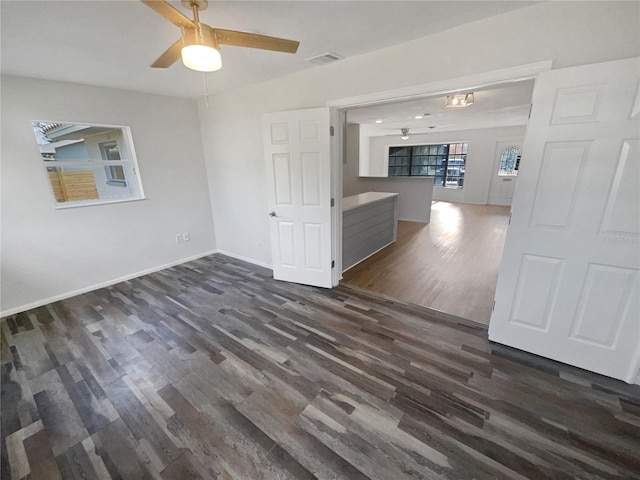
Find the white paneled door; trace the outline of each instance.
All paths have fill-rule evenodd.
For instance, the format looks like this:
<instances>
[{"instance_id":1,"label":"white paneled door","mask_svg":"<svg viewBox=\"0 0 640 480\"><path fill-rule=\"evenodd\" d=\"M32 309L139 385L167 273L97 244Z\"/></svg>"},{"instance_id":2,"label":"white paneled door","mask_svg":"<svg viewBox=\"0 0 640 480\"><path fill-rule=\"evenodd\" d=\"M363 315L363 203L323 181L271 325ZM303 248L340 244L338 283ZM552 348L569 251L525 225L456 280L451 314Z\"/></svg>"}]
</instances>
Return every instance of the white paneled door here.
<instances>
[{"instance_id":1,"label":"white paneled door","mask_svg":"<svg viewBox=\"0 0 640 480\"><path fill-rule=\"evenodd\" d=\"M522 150L523 138L507 141L500 141L496 142L496 150L489 195L489 204L494 205L511 206L517 180L517 170L513 173L505 174L501 169L501 160L504 152L516 148Z\"/></svg>"},{"instance_id":2,"label":"white paneled door","mask_svg":"<svg viewBox=\"0 0 640 480\"><path fill-rule=\"evenodd\" d=\"M330 108L311 109L267 114L263 115L263 131L268 189L268 204L265 209L265 215L269 215L274 279L330 288L332 284L331 272L332 266L330 174Z\"/></svg>"},{"instance_id":3,"label":"white paneled door","mask_svg":"<svg viewBox=\"0 0 640 480\"><path fill-rule=\"evenodd\" d=\"M491 340L629 382L637 382L640 363L640 145L640 59L623 60L540 73L535 85L532 114L526 136L517 188L512 207L512 217L505 245L489 332Z\"/></svg>"}]
</instances>

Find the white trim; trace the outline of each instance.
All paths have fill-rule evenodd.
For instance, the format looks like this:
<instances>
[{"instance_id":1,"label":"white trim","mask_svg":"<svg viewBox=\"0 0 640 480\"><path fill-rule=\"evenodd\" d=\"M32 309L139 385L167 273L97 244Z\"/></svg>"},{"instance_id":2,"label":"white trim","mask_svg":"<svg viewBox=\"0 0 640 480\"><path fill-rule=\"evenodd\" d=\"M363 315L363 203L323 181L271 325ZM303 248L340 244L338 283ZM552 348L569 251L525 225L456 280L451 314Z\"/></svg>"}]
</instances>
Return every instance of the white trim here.
<instances>
[{"instance_id":1,"label":"white trim","mask_svg":"<svg viewBox=\"0 0 640 480\"><path fill-rule=\"evenodd\" d=\"M104 282L61 294L17 307L4 311L0 311L0 318L19 313L79 295L102 288L145 275L178 265L210 255L217 253L223 253L216 250L211 250L172 262L127 275Z\"/></svg>"},{"instance_id":2,"label":"white trim","mask_svg":"<svg viewBox=\"0 0 640 480\"><path fill-rule=\"evenodd\" d=\"M342 108L367 105L390 101L398 101L420 97L445 94L466 90L471 90L495 84L522 80L535 77L540 72L551 70L552 66L552 60L543 61L476 74L401 88L328 101L326 105L330 107Z\"/></svg>"},{"instance_id":3,"label":"white trim","mask_svg":"<svg viewBox=\"0 0 640 480\"><path fill-rule=\"evenodd\" d=\"M106 205L116 203L131 202L145 200L147 200L147 197L121 197L109 199L105 199L102 201L97 202L94 200L84 200L65 202L66 203L57 202L53 209L60 210L80 207Z\"/></svg>"},{"instance_id":4,"label":"white trim","mask_svg":"<svg viewBox=\"0 0 640 480\"><path fill-rule=\"evenodd\" d=\"M331 144L330 163L331 173L331 195L334 201L331 213L332 238L331 243L332 259L334 263L331 274L331 283L332 287L337 286L342 278L342 232L343 228L342 224L343 218L342 202L343 192L343 157L344 153L343 146L344 139L345 117L342 111L337 108L330 108L330 123L333 127L334 132L334 136L330 138Z\"/></svg>"},{"instance_id":5,"label":"white trim","mask_svg":"<svg viewBox=\"0 0 640 480\"><path fill-rule=\"evenodd\" d=\"M634 383L640 385L640 344L637 348L635 353L632 358L628 376L629 377L625 380L629 383Z\"/></svg>"},{"instance_id":6,"label":"white trim","mask_svg":"<svg viewBox=\"0 0 640 480\"><path fill-rule=\"evenodd\" d=\"M270 264L239 255L223 250L218 249L213 253L219 253L226 256L243 261L262 267L273 270L273 266Z\"/></svg>"}]
</instances>

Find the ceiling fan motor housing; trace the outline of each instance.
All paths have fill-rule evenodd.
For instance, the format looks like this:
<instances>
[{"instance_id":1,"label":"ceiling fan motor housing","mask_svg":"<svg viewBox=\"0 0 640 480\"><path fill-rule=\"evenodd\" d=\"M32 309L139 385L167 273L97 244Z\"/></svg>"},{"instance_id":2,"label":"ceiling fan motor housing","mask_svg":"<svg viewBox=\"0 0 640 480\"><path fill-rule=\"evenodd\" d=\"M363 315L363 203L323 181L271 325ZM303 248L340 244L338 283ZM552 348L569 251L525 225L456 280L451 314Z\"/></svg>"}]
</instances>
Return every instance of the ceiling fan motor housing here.
<instances>
[{"instance_id":1,"label":"ceiling fan motor housing","mask_svg":"<svg viewBox=\"0 0 640 480\"><path fill-rule=\"evenodd\" d=\"M198 24L197 28L186 26L181 26L183 47L191 45L204 45L219 50L219 43L214 30L208 26L203 24Z\"/></svg>"}]
</instances>

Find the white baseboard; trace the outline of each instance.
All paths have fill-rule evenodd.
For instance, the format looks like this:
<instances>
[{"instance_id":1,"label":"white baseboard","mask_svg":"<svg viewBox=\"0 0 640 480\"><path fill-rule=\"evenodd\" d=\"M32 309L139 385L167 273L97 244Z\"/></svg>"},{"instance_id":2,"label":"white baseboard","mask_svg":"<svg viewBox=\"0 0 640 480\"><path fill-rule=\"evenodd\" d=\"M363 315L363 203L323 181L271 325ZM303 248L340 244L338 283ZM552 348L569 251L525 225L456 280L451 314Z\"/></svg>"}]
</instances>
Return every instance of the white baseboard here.
<instances>
[{"instance_id":1,"label":"white baseboard","mask_svg":"<svg viewBox=\"0 0 640 480\"><path fill-rule=\"evenodd\" d=\"M124 276L75 290L50 297L17 307L2 311L0 311L0 317L4 317L42 306L92 291L155 272L191 261L200 258L217 253L228 254L215 250L204 252L185 258Z\"/></svg>"},{"instance_id":2,"label":"white baseboard","mask_svg":"<svg viewBox=\"0 0 640 480\"><path fill-rule=\"evenodd\" d=\"M249 258L239 255L223 250L218 249L216 252L226 256L240 260L259 266L272 270L273 266L269 264Z\"/></svg>"}]
</instances>

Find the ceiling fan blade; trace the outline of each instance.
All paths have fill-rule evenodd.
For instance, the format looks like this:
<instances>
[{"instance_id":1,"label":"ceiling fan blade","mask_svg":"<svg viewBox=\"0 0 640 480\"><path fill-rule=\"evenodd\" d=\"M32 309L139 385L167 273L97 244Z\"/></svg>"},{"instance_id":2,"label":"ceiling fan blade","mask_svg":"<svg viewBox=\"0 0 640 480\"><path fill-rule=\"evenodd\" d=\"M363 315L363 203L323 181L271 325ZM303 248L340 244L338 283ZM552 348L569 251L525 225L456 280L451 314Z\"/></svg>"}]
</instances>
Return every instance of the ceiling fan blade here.
<instances>
[{"instance_id":1,"label":"ceiling fan blade","mask_svg":"<svg viewBox=\"0 0 640 480\"><path fill-rule=\"evenodd\" d=\"M164 0L139 0L143 3L179 27L186 26L194 27L198 26L190 19L184 15Z\"/></svg>"},{"instance_id":2,"label":"ceiling fan blade","mask_svg":"<svg viewBox=\"0 0 640 480\"><path fill-rule=\"evenodd\" d=\"M157 68L167 68L177 61L181 56L181 52L183 45L182 38L180 38L155 61L150 67Z\"/></svg>"},{"instance_id":3,"label":"ceiling fan blade","mask_svg":"<svg viewBox=\"0 0 640 480\"><path fill-rule=\"evenodd\" d=\"M290 53L296 53L300 42L291 40L231 30L218 29L214 29L219 43L221 44L261 49Z\"/></svg>"}]
</instances>

